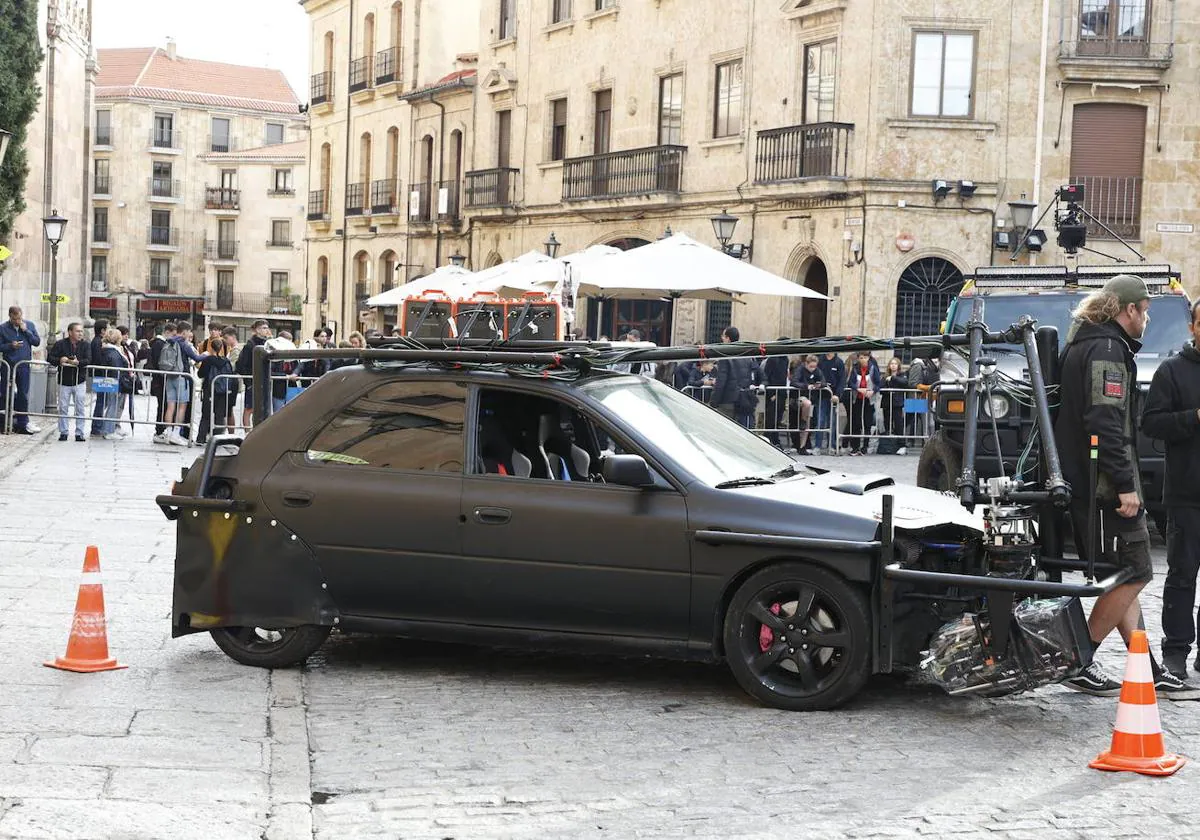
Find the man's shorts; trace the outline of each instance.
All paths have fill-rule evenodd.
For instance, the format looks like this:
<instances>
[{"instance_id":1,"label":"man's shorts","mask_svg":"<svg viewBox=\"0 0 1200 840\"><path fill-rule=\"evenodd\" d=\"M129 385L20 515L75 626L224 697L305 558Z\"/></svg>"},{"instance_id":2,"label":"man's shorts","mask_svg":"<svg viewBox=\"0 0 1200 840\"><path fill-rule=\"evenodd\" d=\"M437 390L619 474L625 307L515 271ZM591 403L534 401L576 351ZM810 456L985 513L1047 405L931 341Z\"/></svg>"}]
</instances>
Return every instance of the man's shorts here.
<instances>
[{"instance_id":1,"label":"man's shorts","mask_svg":"<svg viewBox=\"0 0 1200 840\"><path fill-rule=\"evenodd\" d=\"M1086 540L1079 535L1088 535L1089 515L1087 500L1072 500L1070 511L1075 535L1076 548L1080 558L1086 560L1092 547L1102 539L1102 561L1132 570L1132 577L1126 582L1147 583L1153 578L1149 531L1145 511L1132 520L1122 517L1103 503L1095 518L1096 527L1101 529L1101 533Z\"/></svg>"},{"instance_id":2,"label":"man's shorts","mask_svg":"<svg viewBox=\"0 0 1200 840\"><path fill-rule=\"evenodd\" d=\"M192 387L192 382L189 377L181 375L172 375L166 377L165 388L165 401L173 403L190 403Z\"/></svg>"}]
</instances>

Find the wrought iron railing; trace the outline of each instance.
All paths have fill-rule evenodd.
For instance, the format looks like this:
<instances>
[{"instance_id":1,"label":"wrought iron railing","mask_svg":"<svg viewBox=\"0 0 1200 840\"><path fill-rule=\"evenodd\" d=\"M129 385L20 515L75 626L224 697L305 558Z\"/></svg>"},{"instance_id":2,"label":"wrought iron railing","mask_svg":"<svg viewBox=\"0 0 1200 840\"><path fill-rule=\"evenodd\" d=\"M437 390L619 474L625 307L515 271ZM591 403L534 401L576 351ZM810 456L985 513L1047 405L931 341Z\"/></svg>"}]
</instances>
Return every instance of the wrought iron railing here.
<instances>
[{"instance_id":1,"label":"wrought iron railing","mask_svg":"<svg viewBox=\"0 0 1200 840\"><path fill-rule=\"evenodd\" d=\"M238 259L238 240L206 240L204 244L205 259L210 260L234 260Z\"/></svg>"},{"instance_id":2,"label":"wrought iron railing","mask_svg":"<svg viewBox=\"0 0 1200 840\"><path fill-rule=\"evenodd\" d=\"M147 277L147 289L152 292L169 294L181 284L178 275L165 275L150 273Z\"/></svg>"},{"instance_id":3,"label":"wrought iron railing","mask_svg":"<svg viewBox=\"0 0 1200 840\"><path fill-rule=\"evenodd\" d=\"M402 49L394 46L377 52L375 59L375 81L376 85L402 81Z\"/></svg>"},{"instance_id":4,"label":"wrought iron railing","mask_svg":"<svg viewBox=\"0 0 1200 840\"><path fill-rule=\"evenodd\" d=\"M394 179L384 179L371 182L370 198L371 212L375 214L395 214L399 212L400 204L400 190L399 181Z\"/></svg>"},{"instance_id":5,"label":"wrought iron railing","mask_svg":"<svg viewBox=\"0 0 1200 840\"><path fill-rule=\"evenodd\" d=\"M156 177L151 177L149 181L149 194L151 198L180 198L182 193L180 180L168 178Z\"/></svg>"},{"instance_id":6,"label":"wrought iron railing","mask_svg":"<svg viewBox=\"0 0 1200 840\"><path fill-rule=\"evenodd\" d=\"M272 236L265 241L266 247L272 247L276 248L287 247L292 247L294 244L290 236L286 237L278 237Z\"/></svg>"},{"instance_id":7,"label":"wrought iron railing","mask_svg":"<svg viewBox=\"0 0 1200 840\"><path fill-rule=\"evenodd\" d=\"M99 146L111 146L113 141L113 134L111 126L106 128L97 128L95 135L94 145Z\"/></svg>"},{"instance_id":8,"label":"wrought iron railing","mask_svg":"<svg viewBox=\"0 0 1200 840\"><path fill-rule=\"evenodd\" d=\"M179 233L178 229L167 226L162 226L152 225L147 227L147 241L148 245L157 246L178 247L179 243Z\"/></svg>"},{"instance_id":9,"label":"wrought iron railing","mask_svg":"<svg viewBox=\"0 0 1200 840\"><path fill-rule=\"evenodd\" d=\"M366 194L366 183L354 183L346 185L346 191L345 195L346 207L345 212L347 216L356 215L362 215L366 210L365 202Z\"/></svg>"},{"instance_id":10,"label":"wrought iron railing","mask_svg":"<svg viewBox=\"0 0 1200 840\"><path fill-rule=\"evenodd\" d=\"M1139 239L1141 232L1141 217L1143 178L1139 176L1071 176L1070 183L1084 185L1084 200L1081 207L1096 220L1086 219L1088 236L1099 239L1112 239L1114 234L1123 239Z\"/></svg>"},{"instance_id":11,"label":"wrought iron railing","mask_svg":"<svg viewBox=\"0 0 1200 840\"><path fill-rule=\"evenodd\" d=\"M107 243L109 240L109 231L107 225L93 225L93 241L97 243Z\"/></svg>"},{"instance_id":12,"label":"wrought iron railing","mask_svg":"<svg viewBox=\"0 0 1200 840\"><path fill-rule=\"evenodd\" d=\"M850 141L854 128L853 124L826 122L757 131L755 182L760 183L776 183L816 177L846 177Z\"/></svg>"},{"instance_id":13,"label":"wrought iron railing","mask_svg":"<svg viewBox=\"0 0 1200 840\"><path fill-rule=\"evenodd\" d=\"M329 209L328 192L324 190L309 191L307 211L307 220L312 221L327 219L329 218Z\"/></svg>"},{"instance_id":14,"label":"wrought iron railing","mask_svg":"<svg viewBox=\"0 0 1200 840\"><path fill-rule=\"evenodd\" d=\"M431 201L431 195L430 184L426 183L411 184L409 195L409 203L408 214L411 221L422 222L429 222L433 220Z\"/></svg>"},{"instance_id":15,"label":"wrought iron railing","mask_svg":"<svg viewBox=\"0 0 1200 840\"><path fill-rule=\"evenodd\" d=\"M355 282L355 298L360 304L370 297L371 297L370 284L366 282Z\"/></svg>"},{"instance_id":16,"label":"wrought iron railing","mask_svg":"<svg viewBox=\"0 0 1200 840\"><path fill-rule=\"evenodd\" d=\"M457 180L443 181L438 184L438 217L446 220L458 220L460 216L461 192L461 182Z\"/></svg>"},{"instance_id":17,"label":"wrought iron railing","mask_svg":"<svg viewBox=\"0 0 1200 840\"><path fill-rule=\"evenodd\" d=\"M365 56L352 61L350 65L349 91L353 93L371 87L373 83L372 72L372 56Z\"/></svg>"},{"instance_id":18,"label":"wrought iron railing","mask_svg":"<svg viewBox=\"0 0 1200 840\"><path fill-rule=\"evenodd\" d=\"M330 100L333 83L333 71L325 71L311 75L310 83L310 104L317 105L332 101Z\"/></svg>"},{"instance_id":19,"label":"wrought iron railing","mask_svg":"<svg viewBox=\"0 0 1200 840\"><path fill-rule=\"evenodd\" d=\"M181 148L181 132L177 130L155 128L150 131L150 143L153 148L178 149Z\"/></svg>"},{"instance_id":20,"label":"wrought iron railing","mask_svg":"<svg viewBox=\"0 0 1200 840\"><path fill-rule=\"evenodd\" d=\"M210 151L214 153L227 153L235 150L237 147L236 141L231 137L227 135L223 136L219 135L210 135L209 142Z\"/></svg>"},{"instance_id":21,"label":"wrought iron railing","mask_svg":"<svg viewBox=\"0 0 1200 840\"><path fill-rule=\"evenodd\" d=\"M1166 67L1173 59L1176 3L1163 0L1060 0L1061 6L1059 40L1059 59L1091 58L1149 60Z\"/></svg>"},{"instance_id":22,"label":"wrought iron railing","mask_svg":"<svg viewBox=\"0 0 1200 840\"><path fill-rule=\"evenodd\" d=\"M206 187L205 192L206 209L213 209L239 210L240 205L240 190L235 188L219 187Z\"/></svg>"},{"instance_id":23,"label":"wrought iron railing","mask_svg":"<svg viewBox=\"0 0 1200 840\"><path fill-rule=\"evenodd\" d=\"M93 195L111 195L111 175L94 175Z\"/></svg>"},{"instance_id":24,"label":"wrought iron railing","mask_svg":"<svg viewBox=\"0 0 1200 840\"><path fill-rule=\"evenodd\" d=\"M300 295L275 295L259 293L245 293L235 292L230 289L219 289L215 293L211 292L206 295L206 304L211 308L221 310L264 315L277 314L300 315L302 311L302 300Z\"/></svg>"},{"instance_id":25,"label":"wrought iron railing","mask_svg":"<svg viewBox=\"0 0 1200 840\"><path fill-rule=\"evenodd\" d=\"M517 185L520 169L508 167L466 172L465 202L467 208L510 207L516 204Z\"/></svg>"},{"instance_id":26,"label":"wrought iron railing","mask_svg":"<svg viewBox=\"0 0 1200 840\"><path fill-rule=\"evenodd\" d=\"M661 145L645 148L566 159L563 166L562 194L563 200L574 200L679 192L682 187L682 169L687 147L675 145Z\"/></svg>"}]
</instances>

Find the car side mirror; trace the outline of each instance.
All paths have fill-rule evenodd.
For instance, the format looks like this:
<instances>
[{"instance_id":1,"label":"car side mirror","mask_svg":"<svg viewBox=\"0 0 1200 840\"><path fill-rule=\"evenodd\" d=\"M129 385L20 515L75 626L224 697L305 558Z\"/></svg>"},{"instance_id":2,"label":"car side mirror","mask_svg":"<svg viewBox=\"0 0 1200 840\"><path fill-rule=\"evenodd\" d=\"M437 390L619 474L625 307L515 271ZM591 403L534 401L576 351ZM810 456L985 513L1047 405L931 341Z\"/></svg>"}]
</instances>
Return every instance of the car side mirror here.
<instances>
[{"instance_id":1,"label":"car side mirror","mask_svg":"<svg viewBox=\"0 0 1200 840\"><path fill-rule=\"evenodd\" d=\"M605 482L609 484L632 487L648 487L654 484L649 468L644 458L638 455L610 455L604 458L601 468L601 474Z\"/></svg>"}]
</instances>

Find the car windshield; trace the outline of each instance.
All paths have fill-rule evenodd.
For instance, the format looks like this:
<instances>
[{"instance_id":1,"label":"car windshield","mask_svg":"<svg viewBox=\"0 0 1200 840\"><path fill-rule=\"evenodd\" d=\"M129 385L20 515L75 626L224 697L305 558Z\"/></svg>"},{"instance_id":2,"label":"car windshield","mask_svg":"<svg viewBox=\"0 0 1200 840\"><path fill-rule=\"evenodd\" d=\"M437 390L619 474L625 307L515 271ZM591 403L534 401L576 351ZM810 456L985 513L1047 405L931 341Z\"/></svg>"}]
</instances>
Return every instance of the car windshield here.
<instances>
[{"instance_id":1,"label":"car windshield","mask_svg":"<svg viewBox=\"0 0 1200 840\"><path fill-rule=\"evenodd\" d=\"M579 389L600 402L629 428L635 430L664 454L701 481L712 486L725 482L752 477L766 478L795 464L793 460L744 428L700 402L658 382L641 377L599 378L581 385Z\"/></svg>"},{"instance_id":2,"label":"car windshield","mask_svg":"<svg viewBox=\"0 0 1200 840\"><path fill-rule=\"evenodd\" d=\"M983 296L979 298L983 303L983 319L991 331L1000 331L1017 322L1023 314L1036 317L1039 326L1055 326L1058 330L1060 350L1065 341L1072 322L1071 313L1084 296L1074 293L1042 293L1018 295ZM1142 354L1165 355L1179 350L1188 339L1189 308L1186 298L1181 295L1164 295L1153 297L1150 310L1151 320L1143 339ZM952 333L965 333L967 323L971 318L975 297L963 297L956 302L953 323L950 329Z\"/></svg>"}]
</instances>

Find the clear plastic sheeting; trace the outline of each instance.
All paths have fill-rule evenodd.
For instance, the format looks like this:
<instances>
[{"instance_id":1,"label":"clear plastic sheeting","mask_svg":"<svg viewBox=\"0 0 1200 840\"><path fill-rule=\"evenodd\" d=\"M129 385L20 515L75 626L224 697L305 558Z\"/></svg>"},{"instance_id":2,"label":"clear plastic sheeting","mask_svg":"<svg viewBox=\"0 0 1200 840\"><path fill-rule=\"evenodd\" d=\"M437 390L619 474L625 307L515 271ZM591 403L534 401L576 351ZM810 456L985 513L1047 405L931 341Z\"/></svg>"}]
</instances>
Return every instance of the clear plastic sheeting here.
<instances>
[{"instance_id":1,"label":"clear plastic sheeting","mask_svg":"<svg viewBox=\"0 0 1200 840\"><path fill-rule=\"evenodd\" d=\"M973 693L994 697L1018 693L1073 677L1091 662L1092 651L1079 598L1061 598L1040 600L1027 599L1014 606L1010 637L1004 652L994 650L990 624L986 613L967 613L941 627L931 638L929 649L923 652L917 675L919 681L935 685L953 695Z\"/></svg>"}]
</instances>

